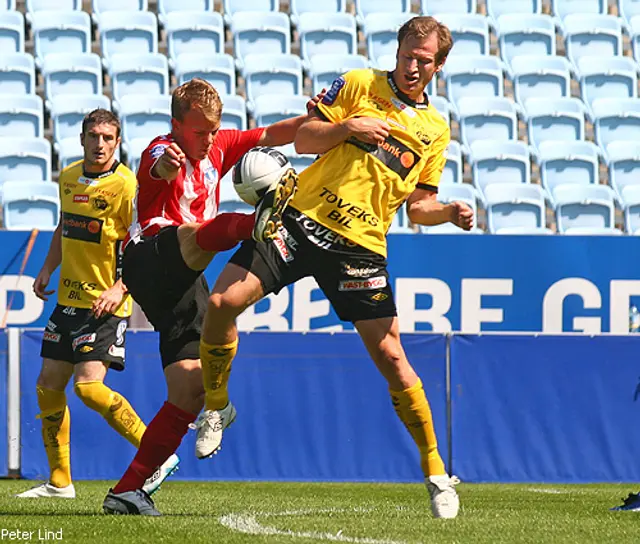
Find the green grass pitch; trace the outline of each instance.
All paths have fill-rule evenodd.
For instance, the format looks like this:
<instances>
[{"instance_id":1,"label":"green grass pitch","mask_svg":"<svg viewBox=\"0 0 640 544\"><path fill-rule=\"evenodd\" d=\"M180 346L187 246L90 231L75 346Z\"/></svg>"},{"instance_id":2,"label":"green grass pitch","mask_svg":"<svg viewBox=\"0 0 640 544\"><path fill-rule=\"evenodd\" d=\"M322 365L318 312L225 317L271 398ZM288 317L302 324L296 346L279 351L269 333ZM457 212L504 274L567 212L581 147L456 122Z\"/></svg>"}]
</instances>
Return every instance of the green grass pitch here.
<instances>
[{"instance_id":1,"label":"green grass pitch","mask_svg":"<svg viewBox=\"0 0 640 544\"><path fill-rule=\"evenodd\" d=\"M167 482L156 496L156 506L165 515L160 518L103 515L101 509L102 500L112 482L80 481L75 483L78 497L74 500L14 499L13 495L30 487L33 482L0 480L0 542L44 542L37 538L49 535L48 542L55 542L52 535L61 536L64 543L167 543L210 544L345 542L368 544L461 543L480 544L511 543L640 543L640 513L608 511L630 492L640 490L628 485L495 485L461 484L458 488L464 508L457 520L436 520L431 517L426 489L418 484L357 484L225 482ZM22 540L10 540L10 531L22 530Z\"/></svg>"}]
</instances>

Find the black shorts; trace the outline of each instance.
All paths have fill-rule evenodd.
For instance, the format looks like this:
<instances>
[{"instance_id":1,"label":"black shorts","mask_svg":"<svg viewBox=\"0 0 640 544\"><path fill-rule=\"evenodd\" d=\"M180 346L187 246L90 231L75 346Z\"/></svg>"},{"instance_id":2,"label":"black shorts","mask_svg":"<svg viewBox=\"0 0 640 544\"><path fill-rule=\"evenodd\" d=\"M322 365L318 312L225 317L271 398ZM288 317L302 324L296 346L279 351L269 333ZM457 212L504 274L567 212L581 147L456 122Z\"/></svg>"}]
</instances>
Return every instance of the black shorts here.
<instances>
[{"instance_id":1,"label":"black shorts","mask_svg":"<svg viewBox=\"0 0 640 544\"><path fill-rule=\"evenodd\" d=\"M185 264L180 251L177 235L177 227L165 227L156 235L143 238L139 243L128 243L123 258L123 280L128 289L160 336L160 351L163 367L184 359L199 359L199 344L203 321L209 297L209 288L202 272L192 270Z\"/></svg>"},{"instance_id":2,"label":"black shorts","mask_svg":"<svg viewBox=\"0 0 640 544\"><path fill-rule=\"evenodd\" d=\"M109 314L96 319L90 309L83 309L67 306L57 305L52 314L44 331L41 352L41 357L64 361L74 364L89 361L96 361L109 362L109 367L121 372L125 365L125 335L128 324L128 318L120 317Z\"/></svg>"},{"instance_id":3,"label":"black shorts","mask_svg":"<svg viewBox=\"0 0 640 544\"><path fill-rule=\"evenodd\" d=\"M387 270L387 263L384 257L350 241L289 207L283 219L283 226L274 240L264 243L256 243L251 240L244 242L229 261L251 272L260 279L265 295L278 292L285 286L307 276L313 276L341 320L350 322L396 316L397 312Z\"/></svg>"}]
</instances>

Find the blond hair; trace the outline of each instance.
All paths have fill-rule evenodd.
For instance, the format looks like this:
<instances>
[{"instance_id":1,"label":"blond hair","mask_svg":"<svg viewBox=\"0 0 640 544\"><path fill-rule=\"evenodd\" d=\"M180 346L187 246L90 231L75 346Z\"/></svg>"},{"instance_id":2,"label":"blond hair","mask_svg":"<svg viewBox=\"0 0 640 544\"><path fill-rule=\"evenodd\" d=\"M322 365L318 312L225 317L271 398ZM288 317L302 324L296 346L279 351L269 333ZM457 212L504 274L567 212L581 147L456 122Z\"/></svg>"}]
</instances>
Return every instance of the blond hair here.
<instances>
[{"instance_id":1,"label":"blond hair","mask_svg":"<svg viewBox=\"0 0 640 544\"><path fill-rule=\"evenodd\" d=\"M186 113L193 108L199 109L210 122L219 122L222 108L222 103L216 90L211 84L204 80L198 78L194 78L189 81L181 85L174 90L171 103L171 111L172 117L179 121L183 120Z\"/></svg>"},{"instance_id":2,"label":"blond hair","mask_svg":"<svg viewBox=\"0 0 640 544\"><path fill-rule=\"evenodd\" d=\"M422 39L426 38L435 32L438 40L438 51L435 60L437 65L444 62L453 46L453 40L450 31L447 26L441 23L431 16L418 16L410 19L402 25L398 32L398 46L400 46L405 39L409 38Z\"/></svg>"}]
</instances>

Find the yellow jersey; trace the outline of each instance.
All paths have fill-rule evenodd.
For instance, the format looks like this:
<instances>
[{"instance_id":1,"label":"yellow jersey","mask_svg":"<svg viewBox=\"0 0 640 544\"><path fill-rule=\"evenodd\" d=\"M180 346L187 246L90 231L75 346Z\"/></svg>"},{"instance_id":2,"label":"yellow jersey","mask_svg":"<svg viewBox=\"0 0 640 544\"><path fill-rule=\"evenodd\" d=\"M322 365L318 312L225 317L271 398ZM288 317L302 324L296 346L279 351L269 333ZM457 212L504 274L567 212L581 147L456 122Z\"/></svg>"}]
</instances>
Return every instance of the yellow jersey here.
<instances>
[{"instance_id":1,"label":"yellow jersey","mask_svg":"<svg viewBox=\"0 0 640 544\"><path fill-rule=\"evenodd\" d=\"M116 161L109 171L98 174L83 172L83 160L70 165L61 172L59 180L61 207L62 257L57 301L61 305L89 309L102 292L114 285L120 275L120 246L131 223L137 184L135 174L125 166ZM132 307L131 297L126 295L114 315L124 317L131 315Z\"/></svg>"},{"instance_id":2,"label":"yellow jersey","mask_svg":"<svg viewBox=\"0 0 640 544\"><path fill-rule=\"evenodd\" d=\"M371 69L352 70L336 80L316 109L327 121L336 123L355 117L367 116L384 120L390 127L390 134L382 145L367 144L352 137L331 149L300 173L299 189L290 205L312 219L373 252L386 256L386 234L397 210L417 187L436 192L446 161L446 152L450 139L450 130L444 118L425 98L425 103L416 103L398 89L390 73Z\"/></svg>"}]
</instances>

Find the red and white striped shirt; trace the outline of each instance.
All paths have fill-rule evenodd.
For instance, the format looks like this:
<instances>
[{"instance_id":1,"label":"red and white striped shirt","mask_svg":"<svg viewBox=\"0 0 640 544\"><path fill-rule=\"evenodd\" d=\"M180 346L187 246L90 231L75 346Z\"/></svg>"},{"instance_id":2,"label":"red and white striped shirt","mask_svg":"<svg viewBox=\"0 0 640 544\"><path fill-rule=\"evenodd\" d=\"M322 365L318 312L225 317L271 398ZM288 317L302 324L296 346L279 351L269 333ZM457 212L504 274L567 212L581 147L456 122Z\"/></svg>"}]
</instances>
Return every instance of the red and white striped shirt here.
<instances>
[{"instance_id":1,"label":"red and white striped shirt","mask_svg":"<svg viewBox=\"0 0 640 544\"><path fill-rule=\"evenodd\" d=\"M176 179L171 182L151 176L151 170L164 151L174 140L171 134L156 137L148 146L142 154L137 176L138 184L132 223L125 243L132 239L136 243L142 235L149 236L156 234L164 226L177 226L190 222L203 222L216 216L218 210L220 193L219 182L222 178L248 150L256 146L264 131L264 127L246 131L230 130L220 130L207 157L200 161L187 160L180 170Z\"/></svg>"}]
</instances>

